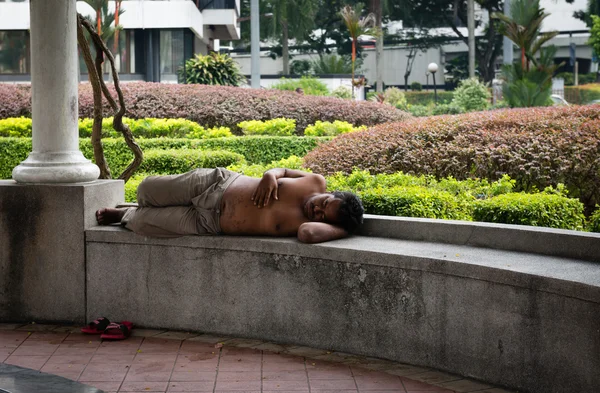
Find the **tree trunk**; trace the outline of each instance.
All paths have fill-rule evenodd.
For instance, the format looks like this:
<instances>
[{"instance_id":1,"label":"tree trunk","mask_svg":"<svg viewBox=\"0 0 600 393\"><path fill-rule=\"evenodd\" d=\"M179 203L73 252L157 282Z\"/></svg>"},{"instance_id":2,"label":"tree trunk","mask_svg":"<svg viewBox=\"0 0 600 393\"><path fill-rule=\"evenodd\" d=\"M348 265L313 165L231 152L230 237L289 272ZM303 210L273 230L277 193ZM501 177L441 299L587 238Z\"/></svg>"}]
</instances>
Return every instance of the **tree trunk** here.
<instances>
[{"instance_id":1,"label":"tree trunk","mask_svg":"<svg viewBox=\"0 0 600 393\"><path fill-rule=\"evenodd\" d=\"M119 16L121 1L123 0L116 0L115 3L115 20L114 22L115 26L114 39L113 50L113 54L115 57L118 55L119 43L119 31L117 27L118 27L119 23Z\"/></svg>"},{"instance_id":2,"label":"tree trunk","mask_svg":"<svg viewBox=\"0 0 600 393\"><path fill-rule=\"evenodd\" d=\"M380 93L383 92L383 64L382 60L383 50L383 43L382 20L382 15L383 11L382 6L382 0L371 0L372 10L374 14L376 19L376 25L379 30L381 34L377 37L376 48L376 91Z\"/></svg>"},{"instance_id":3,"label":"tree trunk","mask_svg":"<svg viewBox=\"0 0 600 393\"><path fill-rule=\"evenodd\" d=\"M102 26L101 10L100 8L96 10L96 15L97 31L98 35L100 35L101 37L102 31Z\"/></svg>"},{"instance_id":4,"label":"tree trunk","mask_svg":"<svg viewBox=\"0 0 600 393\"><path fill-rule=\"evenodd\" d=\"M288 32L288 22L285 18L281 23L282 27L282 49L283 71L283 75L289 75L289 52L288 39L289 41Z\"/></svg>"},{"instance_id":5,"label":"tree trunk","mask_svg":"<svg viewBox=\"0 0 600 393\"><path fill-rule=\"evenodd\" d=\"M352 97L354 100L355 95L354 94L355 87L354 82L355 69L356 51L356 39L358 38L353 38L352 43L352 53L351 62L352 68L351 72L352 92Z\"/></svg>"}]
</instances>

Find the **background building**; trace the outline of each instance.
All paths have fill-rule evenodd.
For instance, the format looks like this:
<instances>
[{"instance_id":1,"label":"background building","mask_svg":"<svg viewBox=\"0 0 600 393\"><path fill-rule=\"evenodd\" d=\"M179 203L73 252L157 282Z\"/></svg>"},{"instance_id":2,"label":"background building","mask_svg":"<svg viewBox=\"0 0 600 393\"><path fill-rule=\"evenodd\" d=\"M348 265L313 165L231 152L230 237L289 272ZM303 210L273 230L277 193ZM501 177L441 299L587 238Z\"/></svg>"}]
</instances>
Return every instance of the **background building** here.
<instances>
[{"instance_id":1,"label":"background building","mask_svg":"<svg viewBox=\"0 0 600 393\"><path fill-rule=\"evenodd\" d=\"M240 36L238 19L240 15L240 0L126 0L121 3L121 7L124 11L118 23L124 27L119 36L119 48L116 57L121 80L140 80L160 82L176 82L178 68L196 53L206 54L209 50L218 50L220 40L237 40ZM0 0L0 82L18 82L30 80L30 60L29 35L30 21L28 0ZM86 3L78 0L77 7L78 12L95 20L95 11ZM87 70L81 61L82 79L86 79ZM109 1L109 11L114 12L114 1Z\"/></svg>"}]
</instances>

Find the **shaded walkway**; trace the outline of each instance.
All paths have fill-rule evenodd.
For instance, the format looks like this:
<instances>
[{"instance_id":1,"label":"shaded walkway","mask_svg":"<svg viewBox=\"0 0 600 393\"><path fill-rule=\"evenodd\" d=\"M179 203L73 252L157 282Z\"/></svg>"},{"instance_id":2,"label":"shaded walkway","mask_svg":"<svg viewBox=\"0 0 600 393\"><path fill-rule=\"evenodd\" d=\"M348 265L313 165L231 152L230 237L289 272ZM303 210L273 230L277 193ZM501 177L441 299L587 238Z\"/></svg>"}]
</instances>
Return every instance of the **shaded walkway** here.
<instances>
[{"instance_id":1,"label":"shaded walkway","mask_svg":"<svg viewBox=\"0 0 600 393\"><path fill-rule=\"evenodd\" d=\"M365 392L436 393L469 392L492 393L509 393L507 391L449 374L382 360L303 347L280 345L260 341L156 330L134 329L135 335L124 341L102 342L99 337L79 334L77 328L34 324L24 325L0 324L0 361L64 377L109 392L274 392L351 393Z\"/></svg>"}]
</instances>

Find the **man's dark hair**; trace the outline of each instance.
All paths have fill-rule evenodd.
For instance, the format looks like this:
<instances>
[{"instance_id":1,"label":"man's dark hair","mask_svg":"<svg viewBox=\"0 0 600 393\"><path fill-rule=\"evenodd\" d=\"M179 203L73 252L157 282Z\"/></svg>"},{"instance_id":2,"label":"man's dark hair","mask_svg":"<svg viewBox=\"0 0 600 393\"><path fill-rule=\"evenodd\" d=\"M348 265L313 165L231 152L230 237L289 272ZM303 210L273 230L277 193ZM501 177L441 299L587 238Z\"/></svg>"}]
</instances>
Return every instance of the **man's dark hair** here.
<instances>
[{"instance_id":1,"label":"man's dark hair","mask_svg":"<svg viewBox=\"0 0 600 393\"><path fill-rule=\"evenodd\" d=\"M350 192L343 192L337 191L332 193L334 197L342 201L339 208L339 213L340 225L349 233L353 233L363 222L363 217L364 209L361 201L358 196Z\"/></svg>"}]
</instances>

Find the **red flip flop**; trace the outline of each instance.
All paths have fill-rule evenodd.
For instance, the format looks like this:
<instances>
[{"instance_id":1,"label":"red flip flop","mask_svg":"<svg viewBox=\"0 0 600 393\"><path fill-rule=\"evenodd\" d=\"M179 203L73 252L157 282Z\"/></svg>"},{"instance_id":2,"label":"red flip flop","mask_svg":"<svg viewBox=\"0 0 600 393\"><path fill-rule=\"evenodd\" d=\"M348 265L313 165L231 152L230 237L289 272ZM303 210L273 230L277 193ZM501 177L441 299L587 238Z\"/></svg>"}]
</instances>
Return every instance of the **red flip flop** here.
<instances>
[{"instance_id":1,"label":"red flip flop","mask_svg":"<svg viewBox=\"0 0 600 393\"><path fill-rule=\"evenodd\" d=\"M102 334L106 328L110 325L110 321L106 318L105 317L101 317L91 322L85 327L81 328L81 332L87 334Z\"/></svg>"},{"instance_id":2,"label":"red flip flop","mask_svg":"<svg viewBox=\"0 0 600 393\"><path fill-rule=\"evenodd\" d=\"M110 340L123 340L129 337L131 333L133 327L133 323L127 321L123 321L119 323L110 323L101 335L101 339Z\"/></svg>"}]
</instances>

